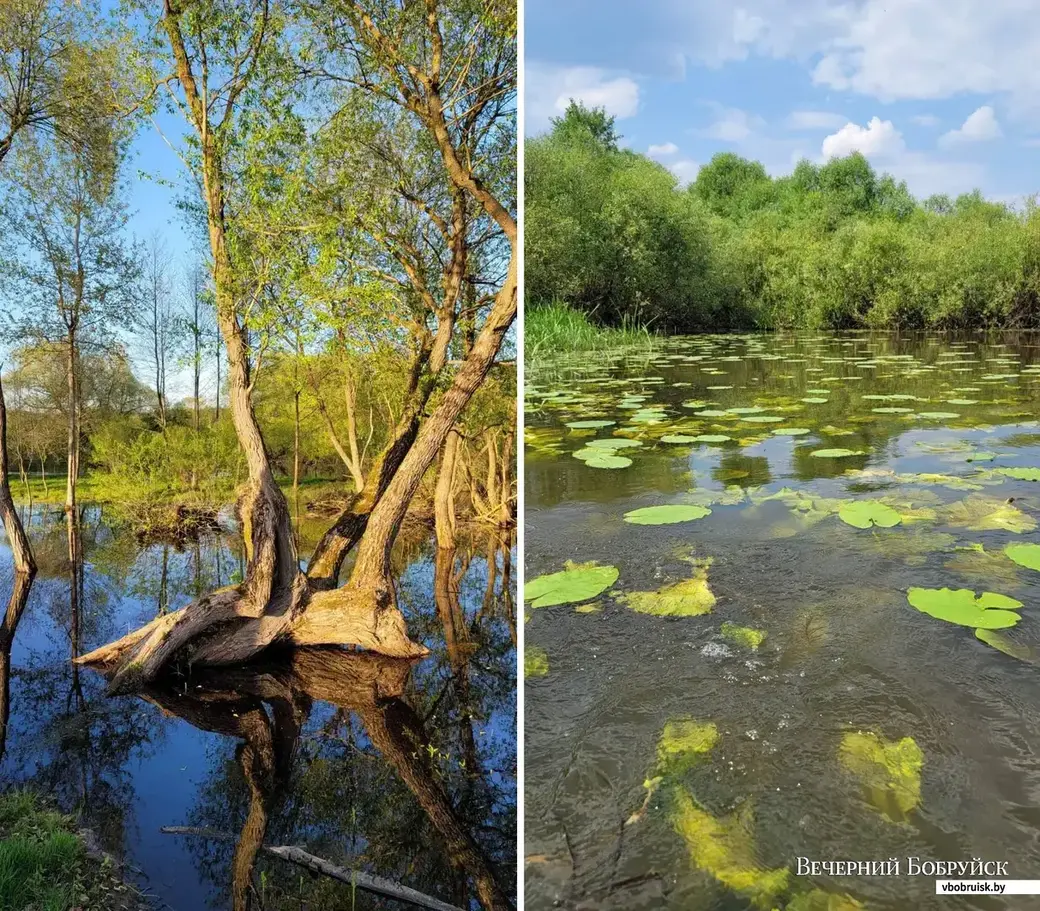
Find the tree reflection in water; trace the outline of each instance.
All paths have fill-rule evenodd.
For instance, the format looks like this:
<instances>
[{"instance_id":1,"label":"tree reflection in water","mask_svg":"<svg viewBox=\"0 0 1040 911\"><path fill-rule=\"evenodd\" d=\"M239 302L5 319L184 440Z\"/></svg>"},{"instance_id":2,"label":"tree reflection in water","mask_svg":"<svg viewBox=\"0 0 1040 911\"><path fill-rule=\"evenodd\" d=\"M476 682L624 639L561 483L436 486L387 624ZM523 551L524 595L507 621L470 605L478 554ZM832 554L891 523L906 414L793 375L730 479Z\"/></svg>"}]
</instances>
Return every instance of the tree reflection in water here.
<instances>
[{"instance_id":1,"label":"tree reflection in water","mask_svg":"<svg viewBox=\"0 0 1040 911\"><path fill-rule=\"evenodd\" d=\"M263 655L263 662L226 670L192 671L168 679L138 696L106 698L102 677L71 665L69 658L161 609L177 609L200 587L226 583L238 564L233 550L217 538L189 544L183 552L158 543L142 548L106 526L97 510L73 517L55 516L32 531L42 570L32 591L16 591L0 634L0 672L13 670L10 742L0 778L49 792L68 810L79 811L107 848L142 868L146 879L175 879L152 884L174 911L200 908L200 898L216 908L311 909L387 907L382 899L259 853L261 845L296 845L343 867L376 874L463 908L511 909L516 886L515 622L510 541L482 535L455 551L437 551L424 536L405 541L396 556L399 594L410 628L433 652L415 665L347 651L307 650ZM169 767L202 770L186 797L181 779L155 802L141 788ZM236 834L232 843L195 837L159 836L161 848L153 848L160 826L186 824ZM15 631L25 644L8 660Z\"/></svg>"}]
</instances>

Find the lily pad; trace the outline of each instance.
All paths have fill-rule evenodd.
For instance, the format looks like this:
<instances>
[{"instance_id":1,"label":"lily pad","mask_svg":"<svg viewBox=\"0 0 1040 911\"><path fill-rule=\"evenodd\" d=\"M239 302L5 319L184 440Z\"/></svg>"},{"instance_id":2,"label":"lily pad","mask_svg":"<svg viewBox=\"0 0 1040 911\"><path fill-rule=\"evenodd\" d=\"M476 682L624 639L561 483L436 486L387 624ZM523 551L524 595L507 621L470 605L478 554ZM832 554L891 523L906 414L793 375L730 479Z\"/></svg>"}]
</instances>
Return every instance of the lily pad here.
<instances>
[{"instance_id":1,"label":"lily pad","mask_svg":"<svg viewBox=\"0 0 1040 911\"><path fill-rule=\"evenodd\" d=\"M894 822L901 822L920 804L921 771L925 756L912 737L905 737L898 741L889 741L872 732L850 732L843 735L839 756L840 763L862 782L868 801L884 815Z\"/></svg>"},{"instance_id":2,"label":"lily pad","mask_svg":"<svg viewBox=\"0 0 1040 911\"><path fill-rule=\"evenodd\" d=\"M863 529L874 527L890 528L900 524L902 520L901 514L891 507L877 501L867 500L860 500L842 504L839 510L838 515L843 522L852 526Z\"/></svg>"},{"instance_id":3,"label":"lily pad","mask_svg":"<svg viewBox=\"0 0 1040 911\"><path fill-rule=\"evenodd\" d=\"M632 524L643 525L659 525L672 524L696 520L711 514L711 509L702 506L676 504L641 508L625 514L624 520Z\"/></svg>"},{"instance_id":4,"label":"lily pad","mask_svg":"<svg viewBox=\"0 0 1040 911\"><path fill-rule=\"evenodd\" d=\"M946 412L918 412L916 417L932 420L953 420L960 417L960 413Z\"/></svg>"},{"instance_id":5,"label":"lily pad","mask_svg":"<svg viewBox=\"0 0 1040 911\"><path fill-rule=\"evenodd\" d=\"M694 440L701 443L716 444L726 443L731 441L732 437L720 434L703 434L695 437Z\"/></svg>"},{"instance_id":6,"label":"lily pad","mask_svg":"<svg viewBox=\"0 0 1040 911\"><path fill-rule=\"evenodd\" d=\"M809 428L799 428L778 428L770 432L777 436L801 436L806 435L812 432Z\"/></svg>"},{"instance_id":7,"label":"lily pad","mask_svg":"<svg viewBox=\"0 0 1040 911\"><path fill-rule=\"evenodd\" d=\"M991 629L1009 628L1017 624L1021 618L1015 611L1023 606L1021 602L1000 593L984 592L976 597L975 592L968 589L927 589L914 587L908 590L907 599L914 608L929 615L950 623L974 628Z\"/></svg>"},{"instance_id":8,"label":"lily pad","mask_svg":"<svg viewBox=\"0 0 1040 911\"><path fill-rule=\"evenodd\" d=\"M1027 646L1015 642L1007 636L999 631L981 628L975 631L976 638L1003 653L1018 660L1031 662L1035 659L1034 651Z\"/></svg>"},{"instance_id":9,"label":"lily pad","mask_svg":"<svg viewBox=\"0 0 1040 911\"><path fill-rule=\"evenodd\" d=\"M626 468L632 464L632 460L625 456L616 455L613 451L596 448L587 447L574 453L574 457L582 461L590 468L609 469L615 469Z\"/></svg>"},{"instance_id":10,"label":"lily pad","mask_svg":"<svg viewBox=\"0 0 1040 911\"><path fill-rule=\"evenodd\" d=\"M841 448L831 448L827 449L816 450L810 453L811 456L817 458L842 458L866 455L867 453L861 450L852 450Z\"/></svg>"},{"instance_id":11,"label":"lily pad","mask_svg":"<svg viewBox=\"0 0 1040 911\"><path fill-rule=\"evenodd\" d=\"M660 442L668 444L688 444L697 442L697 437L680 434L669 434L661 437Z\"/></svg>"},{"instance_id":12,"label":"lily pad","mask_svg":"<svg viewBox=\"0 0 1040 911\"><path fill-rule=\"evenodd\" d=\"M1006 547L1004 551L1005 555L1016 564L1033 570L1040 571L1040 544L1022 543L1024 544L1011 544Z\"/></svg>"},{"instance_id":13,"label":"lily pad","mask_svg":"<svg viewBox=\"0 0 1040 911\"><path fill-rule=\"evenodd\" d=\"M571 429L581 430L582 429L597 429L612 426L617 422L611 420L584 420L580 421L570 422L565 425Z\"/></svg>"},{"instance_id":14,"label":"lily pad","mask_svg":"<svg viewBox=\"0 0 1040 911\"><path fill-rule=\"evenodd\" d=\"M719 740L719 735L716 725L710 722L700 722L690 718L681 718L666 723L657 747L657 773L674 775L683 774L701 761L712 750Z\"/></svg>"},{"instance_id":15,"label":"lily pad","mask_svg":"<svg viewBox=\"0 0 1040 911\"><path fill-rule=\"evenodd\" d=\"M723 638L735 644L744 646L752 650L757 650L767 637L767 631L741 626L728 621L722 624L720 631Z\"/></svg>"},{"instance_id":16,"label":"lily pad","mask_svg":"<svg viewBox=\"0 0 1040 911\"><path fill-rule=\"evenodd\" d=\"M1037 521L1013 505L1004 501L979 495L971 495L963 500L949 505L944 509L944 517L948 524L974 531L990 531L1003 530L1018 534L1037 529Z\"/></svg>"},{"instance_id":17,"label":"lily pad","mask_svg":"<svg viewBox=\"0 0 1040 911\"><path fill-rule=\"evenodd\" d=\"M759 423L763 424L770 423L779 423L783 421L783 417L772 415L749 415L741 418L741 420L747 423Z\"/></svg>"},{"instance_id":18,"label":"lily pad","mask_svg":"<svg viewBox=\"0 0 1040 911\"><path fill-rule=\"evenodd\" d=\"M994 469L994 474L999 474L1019 480L1035 482L1040 480L1040 468L1034 467L1014 467L1010 468L1000 468Z\"/></svg>"},{"instance_id":19,"label":"lily pad","mask_svg":"<svg viewBox=\"0 0 1040 911\"><path fill-rule=\"evenodd\" d=\"M716 602L715 596L711 590L707 578L708 568L712 562L711 558L695 561L695 574L689 579L663 587L657 591L643 592L633 592L620 596L619 600L636 612L658 616L690 617L710 613Z\"/></svg>"},{"instance_id":20,"label":"lily pad","mask_svg":"<svg viewBox=\"0 0 1040 911\"><path fill-rule=\"evenodd\" d=\"M524 650L524 675L525 679L530 678L547 676L549 672L549 660L546 652L537 646L527 645Z\"/></svg>"},{"instance_id":21,"label":"lily pad","mask_svg":"<svg viewBox=\"0 0 1040 911\"><path fill-rule=\"evenodd\" d=\"M800 400L801 402L809 404L824 404L828 403L829 399L820 397L805 397Z\"/></svg>"},{"instance_id":22,"label":"lily pad","mask_svg":"<svg viewBox=\"0 0 1040 911\"><path fill-rule=\"evenodd\" d=\"M768 909L775 906L777 897L787 890L790 877L790 868L763 869L758 863L758 855L753 836L754 821L751 801L746 801L734 812L722 817L716 817L700 807L684 789L675 786L671 816L674 829L686 843L692 863L727 887L750 898L755 906Z\"/></svg>"},{"instance_id":23,"label":"lily pad","mask_svg":"<svg viewBox=\"0 0 1040 911\"><path fill-rule=\"evenodd\" d=\"M598 439L591 440L586 443L586 448L590 448L610 450L614 450L626 448L637 448L643 445L641 441L622 437L614 437L616 438Z\"/></svg>"},{"instance_id":24,"label":"lily pad","mask_svg":"<svg viewBox=\"0 0 1040 911\"><path fill-rule=\"evenodd\" d=\"M541 576L527 582L524 587L524 601L533 601L531 606L536 608L588 601L610 588L619 578L619 570L613 566L602 566L594 562L577 564L567 560L563 571Z\"/></svg>"}]
</instances>

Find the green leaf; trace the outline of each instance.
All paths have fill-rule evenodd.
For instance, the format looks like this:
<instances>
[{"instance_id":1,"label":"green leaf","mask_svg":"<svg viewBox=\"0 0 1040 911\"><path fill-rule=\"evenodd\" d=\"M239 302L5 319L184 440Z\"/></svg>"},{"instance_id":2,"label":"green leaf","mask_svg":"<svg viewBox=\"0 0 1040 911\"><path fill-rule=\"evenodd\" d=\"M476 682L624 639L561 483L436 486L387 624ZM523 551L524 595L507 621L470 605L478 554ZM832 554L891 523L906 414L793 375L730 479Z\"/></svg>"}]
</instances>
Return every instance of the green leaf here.
<instances>
[{"instance_id":1,"label":"green leaf","mask_svg":"<svg viewBox=\"0 0 1040 911\"><path fill-rule=\"evenodd\" d=\"M549 671L549 661L547 653L542 649L536 646L526 645L524 651L524 678L541 677L548 675Z\"/></svg>"},{"instance_id":2,"label":"green leaf","mask_svg":"<svg viewBox=\"0 0 1040 911\"><path fill-rule=\"evenodd\" d=\"M1011 468L1000 468L994 469L994 474L999 474L1019 480L1035 482L1040 480L1040 468L1034 467L1015 467Z\"/></svg>"},{"instance_id":3,"label":"green leaf","mask_svg":"<svg viewBox=\"0 0 1040 911\"><path fill-rule=\"evenodd\" d=\"M982 628L975 630L976 638L999 651L1009 656L1022 661L1032 662L1035 656L1033 650L1026 646L1015 642L1001 632L994 630Z\"/></svg>"},{"instance_id":4,"label":"green leaf","mask_svg":"<svg viewBox=\"0 0 1040 911\"><path fill-rule=\"evenodd\" d=\"M658 743L657 750L657 774L681 775L700 762L716 745L719 739L719 735L716 725L710 722L700 722L688 717L667 722Z\"/></svg>"},{"instance_id":5,"label":"green leaf","mask_svg":"<svg viewBox=\"0 0 1040 911\"><path fill-rule=\"evenodd\" d=\"M889 741L874 732L850 732L843 735L839 753L840 763L861 781L868 801L885 816L895 822L901 822L920 802L921 772L925 756L912 737L905 737L898 741Z\"/></svg>"},{"instance_id":6,"label":"green leaf","mask_svg":"<svg viewBox=\"0 0 1040 911\"><path fill-rule=\"evenodd\" d=\"M803 428L798 427L794 428L783 428L775 429L770 432L777 436L801 436L806 435L812 432L810 428Z\"/></svg>"},{"instance_id":7,"label":"green leaf","mask_svg":"<svg viewBox=\"0 0 1040 911\"><path fill-rule=\"evenodd\" d=\"M684 505L676 504L641 508L625 514L624 520L632 524L643 525L656 525L673 524L701 519L711 514L711 509L696 505Z\"/></svg>"},{"instance_id":8,"label":"green leaf","mask_svg":"<svg viewBox=\"0 0 1040 911\"><path fill-rule=\"evenodd\" d=\"M612 426L617 422L610 420L584 420L580 421L570 422L565 425L572 429L597 429Z\"/></svg>"},{"instance_id":9,"label":"green leaf","mask_svg":"<svg viewBox=\"0 0 1040 911\"><path fill-rule=\"evenodd\" d=\"M735 644L744 646L752 650L757 650L767 637L766 631L745 627L727 621L722 624L720 631L723 638Z\"/></svg>"},{"instance_id":10,"label":"green leaf","mask_svg":"<svg viewBox=\"0 0 1040 911\"><path fill-rule=\"evenodd\" d=\"M1004 548L1005 555L1015 563L1026 568L1040 571L1040 544L1034 544L1024 543L1022 544L1011 544Z\"/></svg>"},{"instance_id":11,"label":"green leaf","mask_svg":"<svg viewBox=\"0 0 1040 911\"><path fill-rule=\"evenodd\" d=\"M817 458L841 458L866 455L867 453L861 450L852 450L840 448L825 449L817 450L810 453L811 456Z\"/></svg>"},{"instance_id":12,"label":"green leaf","mask_svg":"<svg viewBox=\"0 0 1040 911\"><path fill-rule=\"evenodd\" d=\"M524 587L524 601L532 601L532 607L543 607L580 602L590 600L612 586L619 578L619 570L613 566L601 566L594 562L579 564L568 561L563 571L541 576L526 583Z\"/></svg>"},{"instance_id":13,"label":"green leaf","mask_svg":"<svg viewBox=\"0 0 1040 911\"><path fill-rule=\"evenodd\" d=\"M658 616L690 617L710 613L717 600L709 587L707 576L708 568L712 562L711 558L695 561L695 572L692 578L663 587L657 591L643 592L633 592L619 596L619 600L636 612Z\"/></svg>"},{"instance_id":14,"label":"green leaf","mask_svg":"<svg viewBox=\"0 0 1040 911\"><path fill-rule=\"evenodd\" d=\"M974 628L993 629L1009 628L1017 624L1021 618L1014 611L1023 606L1021 602L1000 593L984 592L976 598L975 591L964 589L927 589L914 587L908 590L907 599L914 608L929 615L950 623Z\"/></svg>"},{"instance_id":15,"label":"green leaf","mask_svg":"<svg viewBox=\"0 0 1040 911\"><path fill-rule=\"evenodd\" d=\"M632 464L632 460L625 456L616 455L613 451L596 448L587 447L573 453L574 457L584 462L589 467L603 469L618 469L627 467Z\"/></svg>"},{"instance_id":16,"label":"green leaf","mask_svg":"<svg viewBox=\"0 0 1040 911\"><path fill-rule=\"evenodd\" d=\"M896 510L880 502L868 500L863 500L842 504L838 513L842 521L852 526L863 529L875 526L885 528L889 528L901 524L902 518Z\"/></svg>"}]
</instances>

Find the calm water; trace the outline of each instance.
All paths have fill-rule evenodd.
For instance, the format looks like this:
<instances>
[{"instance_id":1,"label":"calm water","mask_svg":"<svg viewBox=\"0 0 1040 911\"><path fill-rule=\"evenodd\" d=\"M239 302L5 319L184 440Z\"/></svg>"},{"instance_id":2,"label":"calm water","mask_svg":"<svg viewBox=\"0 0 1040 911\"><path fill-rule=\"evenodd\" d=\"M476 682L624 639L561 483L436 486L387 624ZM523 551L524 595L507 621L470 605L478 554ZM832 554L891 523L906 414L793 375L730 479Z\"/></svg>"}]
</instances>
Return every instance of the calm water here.
<instances>
[{"instance_id":1,"label":"calm water","mask_svg":"<svg viewBox=\"0 0 1040 911\"><path fill-rule=\"evenodd\" d=\"M281 861L254 857L261 838L268 845L297 845L343 866L356 866L465 908L480 908L479 894L515 895L516 843L515 636L510 544L490 537L440 554L425 541L401 543L395 556L400 598L412 637L433 649L430 657L417 664L318 650L271 656L256 666L182 676L137 697L107 698L99 675L72 667L70 659L166 611L182 607L198 593L241 577L238 539L214 537L180 551L166 545L139 546L132 536L113 531L99 508L87 508L79 524L80 561L71 560L65 516L49 512L31 517L30 530L40 568L21 616L9 609L9 722L0 749L0 783L37 788L80 815L106 849L139 870L140 885L174 911L226 908L251 889L250 908L319 909L389 907L397 904L311 875ZM160 826L205 826L233 836L229 841L161 834ZM0 537L0 595L5 604L13 586L10 554Z\"/></svg>"},{"instance_id":2,"label":"calm water","mask_svg":"<svg viewBox=\"0 0 1040 911\"><path fill-rule=\"evenodd\" d=\"M526 680L525 838L527 907L743 909L1037 908L1040 898L936 897L933 877L797 877L797 857L819 860L927 860L1007 860L1009 878L1040 878L1040 574L1006 557L1005 546L1039 541L1040 486L1003 472L1040 466L1040 337L941 338L852 335L673 338L645 350L623 350L528 368L525 539L526 580L563 570L566 560L617 567L618 580L590 603L526 607L526 648L542 650L548 662ZM999 592L1021 602L1021 623L1002 631L1002 651L976 638L974 629L919 612L908 601L909 588ZM632 608L662 603L632 592L658 592L705 574L715 603L708 612L664 617ZM630 510L668 504L705 505L711 514L678 524L640 525L623 520ZM573 454L621 437L642 443L613 451L632 461L627 467L599 468ZM859 528L844 521L856 499L896 526ZM756 650L750 640L724 623L766 634ZM600 420L609 426L569 429L568 423ZM704 435L729 441L690 441Z\"/></svg>"}]
</instances>

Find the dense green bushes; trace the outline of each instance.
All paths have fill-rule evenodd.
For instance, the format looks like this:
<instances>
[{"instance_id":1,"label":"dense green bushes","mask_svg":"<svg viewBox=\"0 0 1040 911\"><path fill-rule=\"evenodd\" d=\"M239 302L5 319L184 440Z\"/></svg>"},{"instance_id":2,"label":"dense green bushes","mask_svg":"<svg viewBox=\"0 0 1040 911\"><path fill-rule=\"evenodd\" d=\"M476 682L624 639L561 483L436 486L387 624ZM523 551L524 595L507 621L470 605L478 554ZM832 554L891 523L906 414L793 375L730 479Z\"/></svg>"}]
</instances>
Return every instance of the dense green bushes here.
<instances>
[{"instance_id":1,"label":"dense green bushes","mask_svg":"<svg viewBox=\"0 0 1040 911\"><path fill-rule=\"evenodd\" d=\"M728 153L717 155L685 190L661 164L618 147L611 120L574 103L549 134L527 143L525 279L528 307L561 301L611 326L633 321L666 331L749 328L1040 328L1040 215L1034 207L1023 213L983 199L977 191L954 199L938 196L919 202L889 175L878 176L863 156L857 154L822 165L802 161L789 176L771 179L761 165Z\"/></svg>"}]
</instances>

